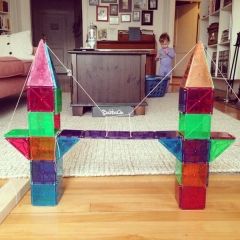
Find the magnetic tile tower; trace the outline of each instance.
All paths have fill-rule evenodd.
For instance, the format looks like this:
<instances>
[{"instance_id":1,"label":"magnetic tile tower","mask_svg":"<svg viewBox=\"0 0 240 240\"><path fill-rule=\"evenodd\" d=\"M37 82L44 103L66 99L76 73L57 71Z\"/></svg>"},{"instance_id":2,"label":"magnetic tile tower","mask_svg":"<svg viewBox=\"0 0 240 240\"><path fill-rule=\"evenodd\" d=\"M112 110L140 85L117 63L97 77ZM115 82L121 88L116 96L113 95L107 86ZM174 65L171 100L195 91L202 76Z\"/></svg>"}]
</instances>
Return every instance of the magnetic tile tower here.
<instances>
[{"instance_id":1,"label":"magnetic tile tower","mask_svg":"<svg viewBox=\"0 0 240 240\"><path fill-rule=\"evenodd\" d=\"M13 130L5 134L5 138L27 158L31 161L31 194L32 204L38 206L53 206L58 204L62 191L61 182L63 171L63 155L76 143L82 138L87 138L130 139L158 139L170 152L176 156L176 182L175 193L180 209L201 209L205 208L206 198L206 191L208 183L209 163L216 159L220 154L232 144L235 138L231 135L227 133L217 132L211 132L211 119L213 111L213 85L211 77L209 73L202 44L197 44L191 59L188 65L186 73L181 83L179 98L179 131L138 131L134 132L124 131L78 130L60 130L60 114L62 107L62 100L61 91L57 81L53 65L50 58L47 46L43 41L40 41L29 77L27 83L28 129L19 129Z\"/></svg>"},{"instance_id":2,"label":"magnetic tile tower","mask_svg":"<svg viewBox=\"0 0 240 240\"><path fill-rule=\"evenodd\" d=\"M58 83L53 65L46 44L42 41L40 41L27 83L27 97L28 119L28 129L19 129L13 130L5 135L6 139L24 155L28 159L32 162L30 163L31 171L31 197L33 205L42 206L46 206L56 205L61 195L61 182L63 171L63 154L70 148L71 142L75 143L76 139L69 138L66 142L64 138L57 138L58 131L60 130L60 113L62 109L62 97L61 90Z\"/></svg>"},{"instance_id":3,"label":"magnetic tile tower","mask_svg":"<svg viewBox=\"0 0 240 240\"><path fill-rule=\"evenodd\" d=\"M205 208L206 196L206 189L208 184L209 164L211 162L233 143L234 137L227 133L211 132L211 121L213 110L214 92L212 79L208 69L202 44L197 44L189 63L185 74L180 84L179 103L179 135L171 139L160 139L164 146L168 148L176 157L176 167L175 172L176 176L175 189L175 195L180 208L185 209L201 209Z\"/></svg>"}]
</instances>

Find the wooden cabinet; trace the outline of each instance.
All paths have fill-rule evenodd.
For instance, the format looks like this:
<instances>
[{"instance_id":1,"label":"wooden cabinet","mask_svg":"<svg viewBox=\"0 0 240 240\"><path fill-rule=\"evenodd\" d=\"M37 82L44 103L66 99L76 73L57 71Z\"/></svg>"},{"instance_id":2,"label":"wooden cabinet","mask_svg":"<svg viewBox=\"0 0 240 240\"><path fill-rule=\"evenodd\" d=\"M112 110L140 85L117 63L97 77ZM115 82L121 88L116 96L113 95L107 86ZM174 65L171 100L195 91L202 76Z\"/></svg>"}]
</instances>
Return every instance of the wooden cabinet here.
<instances>
[{"instance_id":1,"label":"wooden cabinet","mask_svg":"<svg viewBox=\"0 0 240 240\"><path fill-rule=\"evenodd\" d=\"M71 103L73 115L82 115L83 111L83 107L90 107L94 106L94 103L84 91L85 90L97 104L99 106L134 106L138 105L145 95L145 73L146 55L149 51L141 50L97 50L93 51L69 51L72 57L72 65L73 75L76 79L75 82L73 78L71 94Z\"/></svg>"},{"instance_id":2,"label":"wooden cabinet","mask_svg":"<svg viewBox=\"0 0 240 240\"><path fill-rule=\"evenodd\" d=\"M110 41L106 40L97 42L97 49L143 49L147 51L146 58L146 74L149 75L154 75L156 72L156 63L155 59L156 55L156 44L155 35L153 34L141 34L141 39L138 41L130 41L129 39L129 35L120 31L118 35L118 41Z\"/></svg>"}]
</instances>

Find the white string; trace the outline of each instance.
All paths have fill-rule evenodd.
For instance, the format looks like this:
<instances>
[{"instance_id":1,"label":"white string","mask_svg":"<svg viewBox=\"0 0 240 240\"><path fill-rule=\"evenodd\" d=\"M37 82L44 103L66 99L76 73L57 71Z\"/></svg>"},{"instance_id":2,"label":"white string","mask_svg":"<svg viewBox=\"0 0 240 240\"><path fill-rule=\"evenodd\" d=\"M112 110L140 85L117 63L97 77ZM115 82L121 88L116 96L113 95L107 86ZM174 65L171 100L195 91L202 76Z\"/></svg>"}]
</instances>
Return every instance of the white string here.
<instances>
[{"instance_id":1,"label":"white string","mask_svg":"<svg viewBox=\"0 0 240 240\"><path fill-rule=\"evenodd\" d=\"M132 138L132 133L131 120L131 113L129 113L128 116L129 128L130 138Z\"/></svg>"},{"instance_id":2,"label":"white string","mask_svg":"<svg viewBox=\"0 0 240 240\"><path fill-rule=\"evenodd\" d=\"M211 61L215 66L215 67L217 70L221 75L223 79L226 83L228 87L227 88L227 92L229 88L230 90L231 88L231 90L235 96L238 100L239 102L240 100L236 92L234 92L234 91L230 84L228 83L227 78L225 78L223 74L219 68L218 68L216 64L211 57L207 51L205 49L205 51L207 55Z\"/></svg>"},{"instance_id":3,"label":"white string","mask_svg":"<svg viewBox=\"0 0 240 240\"><path fill-rule=\"evenodd\" d=\"M107 139L108 135L108 118L107 120L108 117L106 115L105 120L105 128L106 134L105 136Z\"/></svg>"},{"instance_id":4,"label":"white string","mask_svg":"<svg viewBox=\"0 0 240 240\"><path fill-rule=\"evenodd\" d=\"M135 105L135 107L130 114L131 114L145 101L148 97L162 82L163 81L170 75L168 74L171 74L174 69L184 60L191 51L195 48L196 44L188 51L190 52L187 52L179 62L169 71L165 77L163 77L159 83L144 97L136 107Z\"/></svg>"},{"instance_id":5,"label":"white string","mask_svg":"<svg viewBox=\"0 0 240 240\"><path fill-rule=\"evenodd\" d=\"M16 104L13 112L9 122L7 126L6 132L8 132L10 128L15 115L17 109L20 102L20 100L25 89L25 87L27 83L29 75L33 67L33 63L31 63L30 68L27 75L26 79L22 88Z\"/></svg>"},{"instance_id":6,"label":"white string","mask_svg":"<svg viewBox=\"0 0 240 240\"><path fill-rule=\"evenodd\" d=\"M103 108L102 110L100 106L99 108L99 106L90 95L77 80L75 76L72 73L71 76L72 78L77 84L84 92L93 103L99 110L103 115ZM64 68L68 74L72 71L70 70L69 70L57 56L49 47L47 44L47 47L54 56L58 61ZM108 135L108 122L106 118L108 117L106 115L105 117L105 124L106 138Z\"/></svg>"}]
</instances>

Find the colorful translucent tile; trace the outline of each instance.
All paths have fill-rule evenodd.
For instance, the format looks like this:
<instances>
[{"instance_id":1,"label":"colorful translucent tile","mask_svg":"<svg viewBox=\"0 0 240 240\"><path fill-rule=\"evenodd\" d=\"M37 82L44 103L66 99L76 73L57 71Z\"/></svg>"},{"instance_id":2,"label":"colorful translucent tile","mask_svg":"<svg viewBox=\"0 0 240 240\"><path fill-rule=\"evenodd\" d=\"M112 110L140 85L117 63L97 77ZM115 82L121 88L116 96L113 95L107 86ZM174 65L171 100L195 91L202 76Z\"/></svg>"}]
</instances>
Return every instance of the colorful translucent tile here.
<instances>
[{"instance_id":1,"label":"colorful translucent tile","mask_svg":"<svg viewBox=\"0 0 240 240\"><path fill-rule=\"evenodd\" d=\"M61 126L61 120L60 122L61 117L60 119L60 114L54 114L54 126L55 130L60 130Z\"/></svg>"},{"instance_id":2,"label":"colorful translucent tile","mask_svg":"<svg viewBox=\"0 0 240 240\"><path fill-rule=\"evenodd\" d=\"M211 124L211 115L209 114L187 114L179 113L179 130L183 135L185 139L208 139L210 138Z\"/></svg>"},{"instance_id":3,"label":"colorful translucent tile","mask_svg":"<svg viewBox=\"0 0 240 240\"><path fill-rule=\"evenodd\" d=\"M61 157L62 158L58 158L57 161L57 175L58 177L62 177L63 175L63 158Z\"/></svg>"},{"instance_id":4,"label":"colorful translucent tile","mask_svg":"<svg viewBox=\"0 0 240 240\"><path fill-rule=\"evenodd\" d=\"M235 137L232 135L228 133L224 132L211 132L211 139L223 139L228 140L226 139L231 140L235 140Z\"/></svg>"},{"instance_id":5,"label":"colorful translucent tile","mask_svg":"<svg viewBox=\"0 0 240 240\"><path fill-rule=\"evenodd\" d=\"M53 112L54 110L54 89L51 87L29 87L27 90L27 95L28 99L27 104L28 102L28 111L39 112Z\"/></svg>"},{"instance_id":6,"label":"colorful translucent tile","mask_svg":"<svg viewBox=\"0 0 240 240\"><path fill-rule=\"evenodd\" d=\"M199 43L200 44L197 44L194 50L194 52L190 60L186 71L183 78L180 83L181 87L198 87L198 88L202 87L206 87L213 88L213 85L212 78L209 72L208 65L207 63L203 44Z\"/></svg>"},{"instance_id":7,"label":"colorful translucent tile","mask_svg":"<svg viewBox=\"0 0 240 240\"><path fill-rule=\"evenodd\" d=\"M178 183L181 184L182 182L182 162L176 159L175 172L176 178Z\"/></svg>"},{"instance_id":8,"label":"colorful translucent tile","mask_svg":"<svg viewBox=\"0 0 240 240\"><path fill-rule=\"evenodd\" d=\"M187 210L202 209L204 209L206 204L206 187L200 187L186 186L186 187L179 185L177 181L175 181L175 196L177 201L179 205L179 208Z\"/></svg>"},{"instance_id":9,"label":"colorful translucent tile","mask_svg":"<svg viewBox=\"0 0 240 240\"><path fill-rule=\"evenodd\" d=\"M10 131L3 136L6 138L25 138L29 137L29 130L27 129L15 129Z\"/></svg>"},{"instance_id":10,"label":"colorful translucent tile","mask_svg":"<svg viewBox=\"0 0 240 240\"><path fill-rule=\"evenodd\" d=\"M54 161L31 161L31 179L32 183L48 183L52 184L56 183L57 179L57 163Z\"/></svg>"},{"instance_id":11,"label":"colorful translucent tile","mask_svg":"<svg viewBox=\"0 0 240 240\"><path fill-rule=\"evenodd\" d=\"M37 206L53 206L57 205L59 201L62 194L62 190L61 181L59 180L54 184L36 184L32 183L31 186L31 195L32 205Z\"/></svg>"},{"instance_id":12,"label":"colorful translucent tile","mask_svg":"<svg viewBox=\"0 0 240 240\"><path fill-rule=\"evenodd\" d=\"M55 69L54 65L48 50L48 49L47 45L45 48L46 56L48 63L51 74L51 75L53 82L55 88L60 87L60 84L59 84Z\"/></svg>"},{"instance_id":13,"label":"colorful translucent tile","mask_svg":"<svg viewBox=\"0 0 240 240\"><path fill-rule=\"evenodd\" d=\"M64 154L71 149L71 147L77 143L80 139L76 137L72 137L58 136L57 139L56 150L56 154L57 158L59 158L63 157Z\"/></svg>"},{"instance_id":14,"label":"colorful translucent tile","mask_svg":"<svg viewBox=\"0 0 240 240\"><path fill-rule=\"evenodd\" d=\"M61 136L65 137L69 137L84 138L85 136L85 131L83 130L75 130L69 129L66 129L62 130L58 136L59 137L63 137Z\"/></svg>"},{"instance_id":15,"label":"colorful translucent tile","mask_svg":"<svg viewBox=\"0 0 240 240\"><path fill-rule=\"evenodd\" d=\"M207 182L208 173L209 167L208 163L184 163L182 166L182 184L184 187L187 186L203 187L206 186Z\"/></svg>"},{"instance_id":16,"label":"colorful translucent tile","mask_svg":"<svg viewBox=\"0 0 240 240\"><path fill-rule=\"evenodd\" d=\"M55 91L55 112L56 114L61 112L62 110L62 92L60 88L56 88Z\"/></svg>"},{"instance_id":17,"label":"colorful translucent tile","mask_svg":"<svg viewBox=\"0 0 240 240\"><path fill-rule=\"evenodd\" d=\"M159 141L162 145L168 149L178 160L182 160L182 139L179 137L175 138L160 138Z\"/></svg>"},{"instance_id":18,"label":"colorful translucent tile","mask_svg":"<svg viewBox=\"0 0 240 240\"><path fill-rule=\"evenodd\" d=\"M186 109L186 94L187 96L186 91L186 89L181 87L180 86L179 93L179 103L178 107L179 111L184 113Z\"/></svg>"},{"instance_id":19,"label":"colorful translucent tile","mask_svg":"<svg viewBox=\"0 0 240 240\"><path fill-rule=\"evenodd\" d=\"M207 163L209 160L209 151L210 141L208 140L191 140L185 139L183 142L183 157L182 161L185 163L201 163L199 162Z\"/></svg>"},{"instance_id":20,"label":"colorful translucent tile","mask_svg":"<svg viewBox=\"0 0 240 240\"><path fill-rule=\"evenodd\" d=\"M233 139L211 139L210 142L211 140L211 145L210 156L209 161L211 162L213 161L227 149L235 140Z\"/></svg>"},{"instance_id":21,"label":"colorful translucent tile","mask_svg":"<svg viewBox=\"0 0 240 240\"><path fill-rule=\"evenodd\" d=\"M54 81L51 74L51 70L49 66L47 57L46 53L47 51L46 47L47 48L43 41L40 41L40 42L37 49L31 70L28 80L27 85L28 87L35 86L54 86Z\"/></svg>"},{"instance_id":22,"label":"colorful translucent tile","mask_svg":"<svg viewBox=\"0 0 240 240\"><path fill-rule=\"evenodd\" d=\"M55 138L53 137L31 137L30 139L31 159L34 160L49 160L54 161L55 159Z\"/></svg>"},{"instance_id":23,"label":"colorful translucent tile","mask_svg":"<svg viewBox=\"0 0 240 240\"><path fill-rule=\"evenodd\" d=\"M54 113L52 112L28 112L28 117L29 131L29 135L31 136L35 136L39 137L41 136L50 137L55 135L54 120Z\"/></svg>"},{"instance_id":24,"label":"colorful translucent tile","mask_svg":"<svg viewBox=\"0 0 240 240\"><path fill-rule=\"evenodd\" d=\"M179 111L183 112L184 113L212 114L213 110L213 89L211 88L182 88L180 89L179 106Z\"/></svg>"},{"instance_id":25,"label":"colorful translucent tile","mask_svg":"<svg viewBox=\"0 0 240 240\"><path fill-rule=\"evenodd\" d=\"M28 159L30 159L30 149L29 138L6 138L8 142L12 145L22 154Z\"/></svg>"}]
</instances>

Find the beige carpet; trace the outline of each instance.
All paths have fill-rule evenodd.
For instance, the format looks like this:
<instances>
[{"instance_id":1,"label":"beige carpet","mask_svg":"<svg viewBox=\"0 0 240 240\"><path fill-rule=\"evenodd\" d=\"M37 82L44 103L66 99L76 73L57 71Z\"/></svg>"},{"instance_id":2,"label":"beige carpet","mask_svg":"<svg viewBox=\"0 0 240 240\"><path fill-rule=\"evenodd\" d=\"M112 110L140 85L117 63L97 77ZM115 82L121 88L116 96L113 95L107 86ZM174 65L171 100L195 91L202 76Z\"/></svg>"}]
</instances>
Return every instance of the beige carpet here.
<instances>
[{"instance_id":1,"label":"beige carpet","mask_svg":"<svg viewBox=\"0 0 240 240\"><path fill-rule=\"evenodd\" d=\"M164 174L170 174L174 173L175 159L157 140L101 140L83 139L68 152L64 158L64 176L95 176L118 175ZM121 117L116 118L114 117L106 119L102 118L92 118L90 111L81 117L74 117L71 115L70 100L70 94L64 93L62 119L62 128L73 129L106 130L130 130L134 131L155 130L177 130L178 122L178 112L177 108L178 100L178 94L174 93L168 93L164 98L149 98L145 116L135 116L131 118L131 124L129 124L129 119ZM29 176L29 161L25 160L13 147L4 140L3 135L11 118L14 105L13 103L6 107L4 103L0 102L1 111L0 116L0 131L1 135L0 142L0 178L11 177ZM211 172L240 172L240 122L216 110L215 109L212 121L212 131L225 131L237 136L237 141L214 162L210 166ZM27 125L25 100L20 105L15 115L12 123L10 129L17 128L25 128Z\"/></svg>"}]
</instances>

